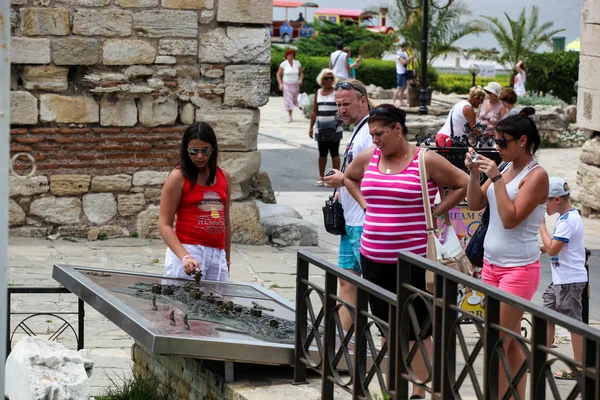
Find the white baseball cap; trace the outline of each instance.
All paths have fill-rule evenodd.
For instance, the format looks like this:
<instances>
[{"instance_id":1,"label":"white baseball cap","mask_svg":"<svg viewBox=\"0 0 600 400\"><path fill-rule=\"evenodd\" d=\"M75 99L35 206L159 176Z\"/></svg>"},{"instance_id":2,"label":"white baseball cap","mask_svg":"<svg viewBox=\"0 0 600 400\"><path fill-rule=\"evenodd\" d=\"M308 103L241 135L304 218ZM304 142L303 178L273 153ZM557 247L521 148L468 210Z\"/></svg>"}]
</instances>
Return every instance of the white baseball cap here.
<instances>
[{"instance_id":1,"label":"white baseball cap","mask_svg":"<svg viewBox=\"0 0 600 400\"><path fill-rule=\"evenodd\" d=\"M551 177L549 180L549 191L548 198L561 197L570 194L571 190L567 182L563 179L559 177Z\"/></svg>"}]
</instances>

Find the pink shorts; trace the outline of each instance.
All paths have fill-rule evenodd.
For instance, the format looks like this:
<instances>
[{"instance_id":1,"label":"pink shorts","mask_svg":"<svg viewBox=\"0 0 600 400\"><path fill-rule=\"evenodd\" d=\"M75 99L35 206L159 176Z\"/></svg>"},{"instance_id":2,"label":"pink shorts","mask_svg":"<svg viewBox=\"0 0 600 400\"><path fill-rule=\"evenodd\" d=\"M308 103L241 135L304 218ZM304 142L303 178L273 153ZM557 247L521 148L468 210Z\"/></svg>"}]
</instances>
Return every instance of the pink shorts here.
<instances>
[{"instance_id":1,"label":"pink shorts","mask_svg":"<svg viewBox=\"0 0 600 400\"><path fill-rule=\"evenodd\" d=\"M484 258L484 265L482 273L482 281L500 289L523 298L527 300L531 300L539 285L541 277L540 262L539 260L531 264L517 267L502 267L489 264Z\"/></svg>"}]
</instances>

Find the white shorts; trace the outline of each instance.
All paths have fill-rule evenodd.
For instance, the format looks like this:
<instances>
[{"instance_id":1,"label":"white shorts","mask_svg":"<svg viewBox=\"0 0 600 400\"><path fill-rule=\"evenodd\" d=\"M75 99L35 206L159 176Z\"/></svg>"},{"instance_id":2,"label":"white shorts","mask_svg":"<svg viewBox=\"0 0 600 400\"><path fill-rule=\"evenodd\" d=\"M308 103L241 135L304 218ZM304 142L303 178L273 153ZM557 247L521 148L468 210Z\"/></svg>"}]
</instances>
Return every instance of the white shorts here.
<instances>
[{"instance_id":1,"label":"white shorts","mask_svg":"<svg viewBox=\"0 0 600 400\"><path fill-rule=\"evenodd\" d=\"M203 275L202 280L219 281L229 281L229 272L227 267L226 254L224 250L200 245L195 245L184 244L182 245L194 259L198 262ZM173 252L170 248L167 248L165 259L165 275L179 278L190 279L194 277L185 274L181 261Z\"/></svg>"}]
</instances>

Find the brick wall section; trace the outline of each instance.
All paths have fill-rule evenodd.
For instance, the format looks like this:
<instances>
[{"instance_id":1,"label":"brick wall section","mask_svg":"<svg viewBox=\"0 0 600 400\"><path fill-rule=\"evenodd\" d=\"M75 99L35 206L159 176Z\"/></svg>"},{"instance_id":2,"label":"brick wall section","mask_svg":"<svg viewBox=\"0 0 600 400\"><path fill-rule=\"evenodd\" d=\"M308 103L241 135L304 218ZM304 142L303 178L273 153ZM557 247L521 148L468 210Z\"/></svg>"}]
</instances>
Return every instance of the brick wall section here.
<instances>
[{"instance_id":1,"label":"brick wall section","mask_svg":"<svg viewBox=\"0 0 600 400\"><path fill-rule=\"evenodd\" d=\"M36 160L37 170L48 176L59 173L76 173L80 172L102 174L127 173L150 169L159 171L172 169L176 165L181 139L186 126L146 128L108 128L91 126L84 128L23 128L11 129L11 155L22 152L31 153ZM20 174L27 173L30 169L30 161L25 157L21 157L12 168Z\"/></svg>"}]
</instances>

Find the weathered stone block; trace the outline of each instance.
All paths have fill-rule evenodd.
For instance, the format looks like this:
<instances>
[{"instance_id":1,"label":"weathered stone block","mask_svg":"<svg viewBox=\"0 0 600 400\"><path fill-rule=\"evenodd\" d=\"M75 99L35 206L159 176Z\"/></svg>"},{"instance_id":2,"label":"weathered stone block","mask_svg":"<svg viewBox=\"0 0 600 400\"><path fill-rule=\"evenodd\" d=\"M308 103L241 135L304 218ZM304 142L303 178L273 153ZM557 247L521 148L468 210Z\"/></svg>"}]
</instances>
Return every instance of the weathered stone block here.
<instances>
[{"instance_id":1,"label":"weathered stone block","mask_svg":"<svg viewBox=\"0 0 600 400\"><path fill-rule=\"evenodd\" d=\"M109 4L111 0L58 0L58 2L64 4L77 7L103 7Z\"/></svg>"},{"instance_id":2,"label":"weathered stone block","mask_svg":"<svg viewBox=\"0 0 600 400\"><path fill-rule=\"evenodd\" d=\"M164 171L142 171L134 173L133 178L133 186L145 186L160 185L162 186L165 182L170 172Z\"/></svg>"},{"instance_id":3,"label":"weathered stone block","mask_svg":"<svg viewBox=\"0 0 600 400\"><path fill-rule=\"evenodd\" d=\"M70 35L69 11L65 8L42 8L30 7L28 8L21 8L20 12L21 16L21 31L23 35L30 36L37 36L50 35L55 36Z\"/></svg>"},{"instance_id":4,"label":"weathered stone block","mask_svg":"<svg viewBox=\"0 0 600 400\"><path fill-rule=\"evenodd\" d=\"M21 77L24 83L25 88L29 90L41 90L59 92L65 92L68 88L68 84L67 77L69 68L52 66L48 65L49 66L25 66L21 74Z\"/></svg>"},{"instance_id":5,"label":"weathered stone block","mask_svg":"<svg viewBox=\"0 0 600 400\"><path fill-rule=\"evenodd\" d=\"M164 55L171 55L175 56L180 55L196 55L198 48L198 44L197 40L171 39L160 39L158 49L159 54Z\"/></svg>"},{"instance_id":6,"label":"weathered stone block","mask_svg":"<svg viewBox=\"0 0 600 400\"><path fill-rule=\"evenodd\" d=\"M127 174L115 174L117 175L101 176L96 176L92 178L91 183L91 192L117 192L121 191L124 192L128 191L131 187L132 183L132 176Z\"/></svg>"},{"instance_id":7,"label":"weathered stone block","mask_svg":"<svg viewBox=\"0 0 600 400\"><path fill-rule=\"evenodd\" d=\"M282 217L273 217L266 219L261 218L261 222L271 242L286 246L318 246L318 228L314 223L302 219L298 219Z\"/></svg>"},{"instance_id":8,"label":"weathered stone block","mask_svg":"<svg viewBox=\"0 0 600 400\"><path fill-rule=\"evenodd\" d=\"M267 239L264 228L260 223L260 217L259 210L254 201L248 201L244 202L232 202L231 204L230 217L232 225L232 242L240 244L255 245L263 245L267 243Z\"/></svg>"},{"instance_id":9,"label":"weathered stone block","mask_svg":"<svg viewBox=\"0 0 600 400\"><path fill-rule=\"evenodd\" d=\"M50 40L43 38L37 38L11 37L11 63L16 64L50 64Z\"/></svg>"},{"instance_id":10,"label":"weathered stone block","mask_svg":"<svg viewBox=\"0 0 600 400\"><path fill-rule=\"evenodd\" d=\"M91 177L90 175L53 175L50 179L50 191L55 196L69 196L87 193L90 185Z\"/></svg>"},{"instance_id":11,"label":"weathered stone block","mask_svg":"<svg viewBox=\"0 0 600 400\"><path fill-rule=\"evenodd\" d=\"M23 91L10 91L10 125L34 125L38 123L38 117L39 113L38 108L38 100L31 93Z\"/></svg>"},{"instance_id":12,"label":"weathered stone block","mask_svg":"<svg viewBox=\"0 0 600 400\"><path fill-rule=\"evenodd\" d=\"M45 176L38 175L30 177L19 177L11 176L9 180L9 197L18 196L29 196L46 193L49 191L49 185L48 178Z\"/></svg>"},{"instance_id":13,"label":"weathered stone block","mask_svg":"<svg viewBox=\"0 0 600 400\"><path fill-rule=\"evenodd\" d=\"M162 8L179 9L194 9L213 8L214 4L214 0L162 0Z\"/></svg>"},{"instance_id":14,"label":"weathered stone block","mask_svg":"<svg viewBox=\"0 0 600 400\"><path fill-rule=\"evenodd\" d=\"M159 0L115 0L115 4L121 7L126 8L134 8L153 7L157 6L159 2Z\"/></svg>"},{"instance_id":15,"label":"weathered stone block","mask_svg":"<svg viewBox=\"0 0 600 400\"><path fill-rule=\"evenodd\" d=\"M101 235L106 239L111 239L115 238L126 237L129 235L128 230L120 226L116 226L106 225L108 226L94 227L88 230L87 235L87 239L91 241L96 240Z\"/></svg>"},{"instance_id":16,"label":"weathered stone block","mask_svg":"<svg viewBox=\"0 0 600 400\"><path fill-rule=\"evenodd\" d=\"M224 150L241 151L255 150L257 141L258 129L260 114L260 110L218 110L210 111L196 110L196 121L203 121L209 123L213 128L218 139L220 149Z\"/></svg>"},{"instance_id":17,"label":"weathered stone block","mask_svg":"<svg viewBox=\"0 0 600 400\"><path fill-rule=\"evenodd\" d=\"M30 208L30 215L37 216L43 219L44 221L55 224L75 224L80 222L80 215L82 210L80 198L65 198L45 197L33 201Z\"/></svg>"},{"instance_id":18,"label":"weathered stone block","mask_svg":"<svg viewBox=\"0 0 600 400\"><path fill-rule=\"evenodd\" d=\"M132 28L133 13L130 11L114 9L104 10L78 9L75 14L73 22L73 31L75 34L89 36L131 36Z\"/></svg>"},{"instance_id":19,"label":"weathered stone block","mask_svg":"<svg viewBox=\"0 0 600 400\"><path fill-rule=\"evenodd\" d=\"M195 106L200 109L196 112L203 115L206 110L220 110L222 107L222 101L220 97L215 95L209 98L202 97L196 96L191 97L190 100Z\"/></svg>"},{"instance_id":20,"label":"weathered stone block","mask_svg":"<svg viewBox=\"0 0 600 400\"><path fill-rule=\"evenodd\" d=\"M103 63L107 65L123 65L146 64L151 64L155 61L156 49L149 43L142 40L125 40L111 39L105 41L103 45Z\"/></svg>"},{"instance_id":21,"label":"weathered stone block","mask_svg":"<svg viewBox=\"0 0 600 400\"><path fill-rule=\"evenodd\" d=\"M198 56L200 62L211 63L241 63L268 64L270 61L270 36L268 28L246 28L230 26L226 28L219 28L211 30L200 37Z\"/></svg>"},{"instance_id":22,"label":"weathered stone block","mask_svg":"<svg viewBox=\"0 0 600 400\"><path fill-rule=\"evenodd\" d=\"M144 194L147 200L151 202L160 202L161 199L162 189L156 188L147 188L144 190Z\"/></svg>"},{"instance_id":23,"label":"weathered stone block","mask_svg":"<svg viewBox=\"0 0 600 400\"><path fill-rule=\"evenodd\" d=\"M272 21L272 12L273 3L269 0L255 0L251 1L243 0L219 0L219 5L217 13L217 21L220 22L241 23L258 24L270 24Z\"/></svg>"},{"instance_id":24,"label":"weathered stone block","mask_svg":"<svg viewBox=\"0 0 600 400\"><path fill-rule=\"evenodd\" d=\"M118 209L119 215L124 216L129 216L136 215L144 209L145 205L145 197L143 193L139 193L137 194L128 195L122 194L118 195Z\"/></svg>"},{"instance_id":25,"label":"weathered stone block","mask_svg":"<svg viewBox=\"0 0 600 400\"><path fill-rule=\"evenodd\" d=\"M134 29L139 36L156 37L165 37L169 36L182 37L196 37L198 33L198 26L197 13L192 11L170 11L142 11L134 15Z\"/></svg>"},{"instance_id":26,"label":"weathered stone block","mask_svg":"<svg viewBox=\"0 0 600 400\"><path fill-rule=\"evenodd\" d=\"M26 214L23 210L14 200L10 199L9 202L9 227L17 226L24 224L26 218Z\"/></svg>"},{"instance_id":27,"label":"weathered stone block","mask_svg":"<svg viewBox=\"0 0 600 400\"><path fill-rule=\"evenodd\" d=\"M99 120L99 107L93 98L81 96L73 97L63 96L51 94L42 94L40 97L40 121L45 122L70 123L97 123Z\"/></svg>"},{"instance_id":28,"label":"weathered stone block","mask_svg":"<svg viewBox=\"0 0 600 400\"><path fill-rule=\"evenodd\" d=\"M114 96L107 95L102 98L100 105L100 122L102 126L134 126L137 122L137 108L135 103L135 99L132 98L120 99Z\"/></svg>"},{"instance_id":29,"label":"weathered stone block","mask_svg":"<svg viewBox=\"0 0 600 400\"><path fill-rule=\"evenodd\" d=\"M195 115L194 108L191 103L186 103L179 107L179 117L182 124L189 125L194 122Z\"/></svg>"},{"instance_id":30,"label":"weathered stone block","mask_svg":"<svg viewBox=\"0 0 600 400\"><path fill-rule=\"evenodd\" d=\"M178 62L177 61L176 57L170 56L156 56L155 63L156 64L175 64ZM170 76L175 76L177 71L173 70L173 74L168 75ZM157 76L161 76L160 72L162 71L160 70L157 71Z\"/></svg>"},{"instance_id":31,"label":"weathered stone block","mask_svg":"<svg viewBox=\"0 0 600 400\"><path fill-rule=\"evenodd\" d=\"M21 5L28 4L26 3L30 0L11 0L11 5Z\"/></svg>"},{"instance_id":32,"label":"weathered stone block","mask_svg":"<svg viewBox=\"0 0 600 400\"><path fill-rule=\"evenodd\" d=\"M158 228L159 206L151 205L144 211L139 214L137 218L137 232L140 238L160 238L160 233L159 235Z\"/></svg>"},{"instance_id":33,"label":"weathered stone block","mask_svg":"<svg viewBox=\"0 0 600 400\"><path fill-rule=\"evenodd\" d=\"M600 48L596 44L597 38L600 37L600 25L594 24L581 24L581 34L580 38L581 44L581 55L600 57Z\"/></svg>"},{"instance_id":34,"label":"weathered stone block","mask_svg":"<svg viewBox=\"0 0 600 400\"><path fill-rule=\"evenodd\" d=\"M256 108L263 106L268 102L270 90L270 68L266 65L236 65L225 67L225 83L226 87L224 101L224 105L229 106L249 107Z\"/></svg>"},{"instance_id":35,"label":"weathered stone block","mask_svg":"<svg viewBox=\"0 0 600 400\"><path fill-rule=\"evenodd\" d=\"M52 40L52 59L56 65L92 65L98 63L100 46L98 39L71 37L73 38L56 39Z\"/></svg>"},{"instance_id":36,"label":"weathered stone block","mask_svg":"<svg viewBox=\"0 0 600 400\"><path fill-rule=\"evenodd\" d=\"M115 216L117 212L117 205L113 193L95 193L91 194L85 194L83 197L83 210L89 221L95 224L101 224L107 222Z\"/></svg>"},{"instance_id":37,"label":"weathered stone block","mask_svg":"<svg viewBox=\"0 0 600 400\"><path fill-rule=\"evenodd\" d=\"M579 188L578 196L578 200L582 205L596 210L600 210L600 167L583 163L581 163L577 171L577 177L576 181Z\"/></svg>"},{"instance_id":38,"label":"weathered stone block","mask_svg":"<svg viewBox=\"0 0 600 400\"><path fill-rule=\"evenodd\" d=\"M586 141L582 148L582 151L580 155L580 161L583 163L600 167L600 138L597 137Z\"/></svg>"},{"instance_id":39,"label":"weathered stone block","mask_svg":"<svg viewBox=\"0 0 600 400\"><path fill-rule=\"evenodd\" d=\"M600 3L594 0L583 0L582 5L582 22L585 24L591 23L594 24L600 24Z\"/></svg>"},{"instance_id":40,"label":"weathered stone block","mask_svg":"<svg viewBox=\"0 0 600 400\"><path fill-rule=\"evenodd\" d=\"M584 129L597 130L599 125L598 117L600 114L600 90L579 87L577 99L578 100L577 107L577 123L578 127ZM582 81L585 78L581 77Z\"/></svg>"},{"instance_id":41,"label":"weathered stone block","mask_svg":"<svg viewBox=\"0 0 600 400\"><path fill-rule=\"evenodd\" d=\"M215 16L215 12L212 10L205 10L201 12L200 17L200 24L208 24L212 22L214 20Z\"/></svg>"},{"instance_id":42,"label":"weathered stone block","mask_svg":"<svg viewBox=\"0 0 600 400\"><path fill-rule=\"evenodd\" d=\"M222 163L221 166L231 174L231 179L232 183L242 183L247 182L259 171L261 160L261 154L257 151L250 152L226 152L220 153Z\"/></svg>"},{"instance_id":43,"label":"weathered stone block","mask_svg":"<svg viewBox=\"0 0 600 400\"><path fill-rule=\"evenodd\" d=\"M143 96L138 100L139 122L144 126L149 127L153 127L161 125L171 125L176 122L178 114L178 107L176 102L172 100L164 98L161 98L154 100L152 96Z\"/></svg>"}]
</instances>

